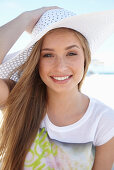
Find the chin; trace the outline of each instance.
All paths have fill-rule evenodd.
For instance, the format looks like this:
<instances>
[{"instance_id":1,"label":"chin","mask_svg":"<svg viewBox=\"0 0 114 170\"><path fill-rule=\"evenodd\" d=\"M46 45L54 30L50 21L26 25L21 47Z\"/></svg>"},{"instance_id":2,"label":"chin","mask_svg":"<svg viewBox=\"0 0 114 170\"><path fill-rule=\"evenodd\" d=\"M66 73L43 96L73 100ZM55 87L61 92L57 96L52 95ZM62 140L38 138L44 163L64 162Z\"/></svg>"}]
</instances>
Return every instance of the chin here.
<instances>
[{"instance_id":1,"label":"chin","mask_svg":"<svg viewBox=\"0 0 114 170\"><path fill-rule=\"evenodd\" d=\"M52 91L59 94L60 92L60 94L63 93L67 93L71 91L75 91L76 90L77 92L78 87L74 86L75 87L67 87L69 86L65 87L62 87L50 88L49 85L47 90Z\"/></svg>"}]
</instances>

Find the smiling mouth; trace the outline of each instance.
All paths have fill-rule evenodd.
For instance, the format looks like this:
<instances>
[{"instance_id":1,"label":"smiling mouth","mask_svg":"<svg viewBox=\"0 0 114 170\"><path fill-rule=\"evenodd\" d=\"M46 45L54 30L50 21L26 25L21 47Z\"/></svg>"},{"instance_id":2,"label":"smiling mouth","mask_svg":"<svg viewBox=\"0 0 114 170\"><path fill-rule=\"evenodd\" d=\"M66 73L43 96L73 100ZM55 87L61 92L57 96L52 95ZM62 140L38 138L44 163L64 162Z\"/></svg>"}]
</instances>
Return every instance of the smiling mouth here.
<instances>
[{"instance_id":1,"label":"smiling mouth","mask_svg":"<svg viewBox=\"0 0 114 170\"><path fill-rule=\"evenodd\" d=\"M73 76L71 75L69 76L60 76L62 77L56 76L51 76L51 78L55 80L62 81L69 79L69 78Z\"/></svg>"}]
</instances>

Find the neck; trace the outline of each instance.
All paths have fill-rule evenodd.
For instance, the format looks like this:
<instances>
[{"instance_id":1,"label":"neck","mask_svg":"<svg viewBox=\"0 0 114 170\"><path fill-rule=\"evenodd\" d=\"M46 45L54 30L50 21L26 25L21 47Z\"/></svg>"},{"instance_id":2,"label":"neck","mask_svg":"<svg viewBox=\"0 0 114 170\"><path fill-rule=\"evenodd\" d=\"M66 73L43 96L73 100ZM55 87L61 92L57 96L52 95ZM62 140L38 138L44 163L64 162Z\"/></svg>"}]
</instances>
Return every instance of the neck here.
<instances>
[{"instance_id":1,"label":"neck","mask_svg":"<svg viewBox=\"0 0 114 170\"><path fill-rule=\"evenodd\" d=\"M87 96L86 96L78 91L79 90L74 89L74 90L65 92L63 93L57 93L53 91L48 90L47 93L48 97L47 106L47 113L50 118L50 121L51 119L54 123L53 119L54 121L55 119L59 121L62 120L69 119L71 117L73 118L75 114L75 117L77 113L78 117L80 113L81 115L83 111L84 112L85 105L84 104L86 100L87 102Z\"/></svg>"}]
</instances>

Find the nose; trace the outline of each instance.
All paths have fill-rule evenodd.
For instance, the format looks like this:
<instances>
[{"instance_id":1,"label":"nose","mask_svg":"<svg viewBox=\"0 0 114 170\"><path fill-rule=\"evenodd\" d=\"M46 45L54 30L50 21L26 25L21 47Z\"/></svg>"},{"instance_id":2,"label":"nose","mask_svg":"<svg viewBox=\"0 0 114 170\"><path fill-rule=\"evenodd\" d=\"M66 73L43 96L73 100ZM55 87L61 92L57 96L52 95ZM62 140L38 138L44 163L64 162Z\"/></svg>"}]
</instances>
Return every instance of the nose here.
<instances>
[{"instance_id":1,"label":"nose","mask_svg":"<svg viewBox=\"0 0 114 170\"><path fill-rule=\"evenodd\" d=\"M65 58L64 60L61 56L61 58L56 59L55 64L55 68L58 72L62 72L66 70L67 68L67 64L65 60Z\"/></svg>"}]
</instances>

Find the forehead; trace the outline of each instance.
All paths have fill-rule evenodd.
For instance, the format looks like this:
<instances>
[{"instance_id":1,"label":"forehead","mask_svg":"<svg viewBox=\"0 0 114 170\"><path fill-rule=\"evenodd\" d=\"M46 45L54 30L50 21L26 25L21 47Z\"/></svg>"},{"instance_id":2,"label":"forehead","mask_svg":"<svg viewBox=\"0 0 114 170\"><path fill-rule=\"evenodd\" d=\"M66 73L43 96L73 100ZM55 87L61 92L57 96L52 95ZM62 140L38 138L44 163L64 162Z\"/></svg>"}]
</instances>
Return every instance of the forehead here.
<instances>
[{"instance_id":1,"label":"forehead","mask_svg":"<svg viewBox=\"0 0 114 170\"><path fill-rule=\"evenodd\" d=\"M46 45L50 46L48 45L54 45L59 43L60 44L76 43L80 45L81 45L78 36L77 38L77 34L76 31L66 28L58 28L53 30L52 30L47 33L43 38L43 44L41 45L45 46L44 45L48 46Z\"/></svg>"}]
</instances>

